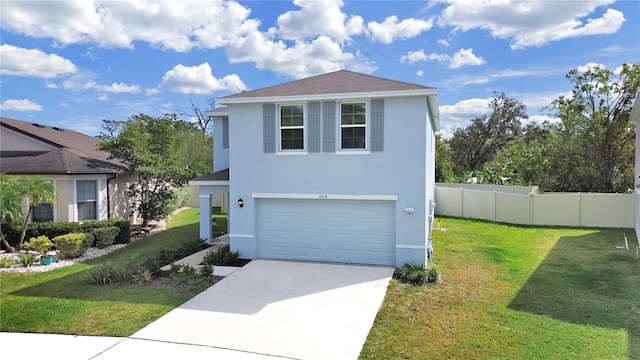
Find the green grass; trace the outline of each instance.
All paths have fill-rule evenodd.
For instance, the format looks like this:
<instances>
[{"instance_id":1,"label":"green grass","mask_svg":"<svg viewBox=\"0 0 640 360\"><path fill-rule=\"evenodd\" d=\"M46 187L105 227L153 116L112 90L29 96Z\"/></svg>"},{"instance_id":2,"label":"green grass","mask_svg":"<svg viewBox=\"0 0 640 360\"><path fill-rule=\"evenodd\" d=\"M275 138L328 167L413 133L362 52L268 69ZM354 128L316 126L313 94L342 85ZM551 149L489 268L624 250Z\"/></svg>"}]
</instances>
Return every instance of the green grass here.
<instances>
[{"instance_id":1,"label":"green grass","mask_svg":"<svg viewBox=\"0 0 640 360\"><path fill-rule=\"evenodd\" d=\"M441 270L443 282L440 286L418 287L401 284L392 280L383 304L361 354L362 359L640 359L640 265L633 252L616 250L614 246L623 244L623 233L633 234L633 230L609 229L530 228L459 219L443 218L442 222L445 232L434 231L435 259L429 266Z\"/></svg>"},{"instance_id":2,"label":"green grass","mask_svg":"<svg viewBox=\"0 0 640 360\"><path fill-rule=\"evenodd\" d=\"M141 261L157 253L160 249L178 245L198 238L199 232L198 227L199 209L187 209L170 220L167 230L149 236L100 258L43 273L0 273L0 330L10 332L31 332L115 336L128 336L188 300L192 295L182 294L172 288L156 286L96 286L89 283L84 272L102 261L114 264L125 263L133 257Z\"/></svg>"}]
</instances>

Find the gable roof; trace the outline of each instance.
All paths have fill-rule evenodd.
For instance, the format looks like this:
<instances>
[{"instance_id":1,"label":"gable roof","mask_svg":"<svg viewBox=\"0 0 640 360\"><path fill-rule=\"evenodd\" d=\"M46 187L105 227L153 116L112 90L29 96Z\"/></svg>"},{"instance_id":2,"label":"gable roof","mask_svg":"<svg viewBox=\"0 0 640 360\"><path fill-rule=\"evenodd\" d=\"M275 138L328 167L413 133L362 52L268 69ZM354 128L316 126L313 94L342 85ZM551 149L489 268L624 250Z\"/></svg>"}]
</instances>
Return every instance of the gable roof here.
<instances>
[{"instance_id":1,"label":"gable roof","mask_svg":"<svg viewBox=\"0 0 640 360\"><path fill-rule=\"evenodd\" d=\"M219 99L220 104L252 102L257 99L264 98L311 97L331 94L334 99L337 94L341 98L349 94L379 94L390 95L394 93L398 96L421 95L433 95L437 94L436 88L387 79L345 70L315 76L265 88L227 96Z\"/></svg>"},{"instance_id":2,"label":"gable roof","mask_svg":"<svg viewBox=\"0 0 640 360\"><path fill-rule=\"evenodd\" d=\"M12 151L12 149L4 149L0 147L0 171L12 174L70 174L74 173L95 174L105 173L114 174L126 171L126 166L116 159L108 159L110 153L96 149L99 139L72 130L42 125L4 117L0 117L0 130L9 129L44 143L54 146L56 150L46 151Z\"/></svg>"},{"instance_id":3,"label":"gable roof","mask_svg":"<svg viewBox=\"0 0 640 360\"><path fill-rule=\"evenodd\" d=\"M379 98L417 96L427 96L429 110L435 130L440 130L440 125L437 94L437 88L377 77L346 70L341 70L265 88L222 97L217 100L221 105L294 101L316 101L342 99L343 100L369 98Z\"/></svg>"}]
</instances>

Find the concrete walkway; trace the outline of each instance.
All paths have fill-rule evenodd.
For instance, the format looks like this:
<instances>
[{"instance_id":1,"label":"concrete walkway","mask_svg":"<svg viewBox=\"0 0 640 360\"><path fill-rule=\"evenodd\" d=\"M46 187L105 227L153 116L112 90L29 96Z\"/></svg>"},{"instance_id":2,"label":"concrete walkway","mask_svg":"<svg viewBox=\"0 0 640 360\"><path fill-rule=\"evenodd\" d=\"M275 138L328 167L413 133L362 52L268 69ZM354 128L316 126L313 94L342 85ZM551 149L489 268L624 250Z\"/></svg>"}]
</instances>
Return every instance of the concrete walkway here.
<instances>
[{"instance_id":1,"label":"concrete walkway","mask_svg":"<svg viewBox=\"0 0 640 360\"><path fill-rule=\"evenodd\" d=\"M227 234L214 238L213 245L205 249L174 262L175 264L188 265L192 266L197 269L201 266L204 256L209 252L216 252L218 248L225 245L229 243L229 238ZM216 265L214 268L214 276L227 276L236 271L240 267L228 266L220 266ZM170 270L171 264L169 264L162 267L161 270L166 271Z\"/></svg>"}]
</instances>

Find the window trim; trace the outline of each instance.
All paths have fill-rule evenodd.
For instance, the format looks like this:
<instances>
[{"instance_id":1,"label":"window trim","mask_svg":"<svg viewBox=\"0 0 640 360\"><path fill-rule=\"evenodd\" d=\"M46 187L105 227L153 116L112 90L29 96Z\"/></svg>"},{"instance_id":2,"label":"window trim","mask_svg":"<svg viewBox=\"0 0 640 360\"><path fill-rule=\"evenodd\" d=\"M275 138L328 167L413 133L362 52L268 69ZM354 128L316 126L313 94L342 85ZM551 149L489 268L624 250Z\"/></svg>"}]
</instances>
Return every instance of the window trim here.
<instances>
[{"instance_id":1,"label":"window trim","mask_svg":"<svg viewBox=\"0 0 640 360\"><path fill-rule=\"evenodd\" d=\"M100 207L100 189L99 187L100 183L99 179L75 179L74 182L74 204L75 210L74 219L79 222L83 221L98 220L100 219L100 215L99 211ZM95 207L95 219L89 219L79 220L79 206L80 201L78 199L78 182L93 182L95 185L95 200L87 200L81 202L84 203L93 202Z\"/></svg>"},{"instance_id":2,"label":"window trim","mask_svg":"<svg viewBox=\"0 0 640 360\"><path fill-rule=\"evenodd\" d=\"M336 122L337 120L336 134L336 154L343 155L365 155L370 154L370 137L371 107L369 99L352 99L354 100L341 101L337 101ZM342 104L365 104L365 122L364 126L360 126L346 125L345 128L349 128L364 127L365 131L365 148L342 148L342 132L343 126L341 122L342 114Z\"/></svg>"},{"instance_id":3,"label":"window trim","mask_svg":"<svg viewBox=\"0 0 640 360\"><path fill-rule=\"evenodd\" d=\"M280 103L276 104L277 113L276 114L277 125L276 128L276 140L277 142L276 155L307 155L307 139L308 135L307 122L307 103L295 103ZM282 107L286 107L289 106L302 106L303 116L303 126L282 126L281 111ZM282 149L282 129L302 129L303 133L303 145L302 149Z\"/></svg>"}]
</instances>

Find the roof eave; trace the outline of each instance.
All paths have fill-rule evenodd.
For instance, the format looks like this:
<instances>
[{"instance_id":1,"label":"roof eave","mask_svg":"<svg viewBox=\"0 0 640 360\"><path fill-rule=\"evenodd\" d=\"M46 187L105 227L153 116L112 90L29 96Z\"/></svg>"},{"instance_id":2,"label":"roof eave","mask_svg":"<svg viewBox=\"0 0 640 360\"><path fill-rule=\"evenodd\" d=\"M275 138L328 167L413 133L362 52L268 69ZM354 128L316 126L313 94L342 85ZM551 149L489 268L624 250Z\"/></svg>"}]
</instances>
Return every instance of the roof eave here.
<instances>
[{"instance_id":1,"label":"roof eave","mask_svg":"<svg viewBox=\"0 0 640 360\"><path fill-rule=\"evenodd\" d=\"M439 131L440 129L440 123L439 112L438 99L437 94L433 94L435 95L431 95L427 96L428 105L433 125L434 131Z\"/></svg>"},{"instance_id":2,"label":"roof eave","mask_svg":"<svg viewBox=\"0 0 640 360\"><path fill-rule=\"evenodd\" d=\"M383 91L369 92L341 93L318 94L304 95L273 96L261 97L247 97L225 98L219 98L218 102L224 105L235 104L263 103L278 102L314 101L343 99L348 100L352 99L375 98L404 97L427 96L437 95L437 89L417 89L415 90Z\"/></svg>"}]
</instances>

